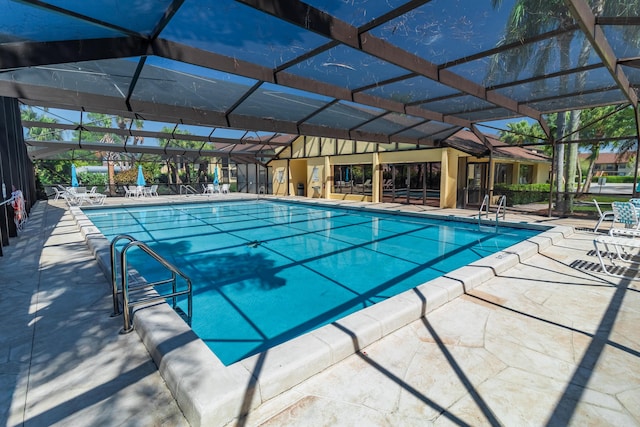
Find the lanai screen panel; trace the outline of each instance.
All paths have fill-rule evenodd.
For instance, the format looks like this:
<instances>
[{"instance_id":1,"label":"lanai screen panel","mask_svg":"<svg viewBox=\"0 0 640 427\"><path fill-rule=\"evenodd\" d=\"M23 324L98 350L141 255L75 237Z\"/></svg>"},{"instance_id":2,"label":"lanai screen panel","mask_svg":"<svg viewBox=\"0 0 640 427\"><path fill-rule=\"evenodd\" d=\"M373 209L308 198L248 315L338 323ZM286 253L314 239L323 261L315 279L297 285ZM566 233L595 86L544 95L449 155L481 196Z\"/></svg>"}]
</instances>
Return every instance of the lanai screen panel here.
<instances>
[{"instance_id":1,"label":"lanai screen panel","mask_svg":"<svg viewBox=\"0 0 640 427\"><path fill-rule=\"evenodd\" d=\"M440 122L445 128L464 127L487 120L524 115L534 119L546 112L636 101L635 89L640 82L635 69L640 52L640 9L626 2L588 0L591 7L604 6L591 12L582 1L540 2L473 0L361 0L339 1L323 0L266 2L261 0L93 0L0 0L0 95L17 97L27 104L81 109L211 128L241 126L252 132L295 133L308 128L317 134L324 130L333 137L359 132L379 135L378 143L396 136L421 142L430 136L419 131L421 123ZM400 129L396 120L384 122L395 115L413 116L411 125ZM593 29L589 14L595 14L595 27L604 32L604 39L584 35ZM515 11L524 6L528 9L522 21L514 23ZM627 73L632 86L631 92L625 84ZM626 76L611 76L620 69Z\"/></svg>"}]
</instances>

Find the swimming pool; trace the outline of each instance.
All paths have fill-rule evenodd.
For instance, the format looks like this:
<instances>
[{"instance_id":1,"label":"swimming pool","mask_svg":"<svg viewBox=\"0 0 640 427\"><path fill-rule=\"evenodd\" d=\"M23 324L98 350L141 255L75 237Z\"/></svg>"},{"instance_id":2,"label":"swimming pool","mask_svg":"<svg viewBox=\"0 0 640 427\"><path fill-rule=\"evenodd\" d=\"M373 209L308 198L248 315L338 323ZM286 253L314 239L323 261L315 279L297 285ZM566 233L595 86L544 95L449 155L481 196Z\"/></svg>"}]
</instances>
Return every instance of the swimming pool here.
<instances>
[{"instance_id":1,"label":"swimming pool","mask_svg":"<svg viewBox=\"0 0 640 427\"><path fill-rule=\"evenodd\" d=\"M476 224L340 208L332 208L283 202L261 200L87 210L85 214L107 239L125 233L143 241L191 277L194 289L193 329L224 364L229 364L267 349L454 270L538 234L537 230L500 227L498 234L494 228L480 227ZM149 279L153 281L158 269L140 254L132 251L129 263Z\"/></svg>"}]
</instances>

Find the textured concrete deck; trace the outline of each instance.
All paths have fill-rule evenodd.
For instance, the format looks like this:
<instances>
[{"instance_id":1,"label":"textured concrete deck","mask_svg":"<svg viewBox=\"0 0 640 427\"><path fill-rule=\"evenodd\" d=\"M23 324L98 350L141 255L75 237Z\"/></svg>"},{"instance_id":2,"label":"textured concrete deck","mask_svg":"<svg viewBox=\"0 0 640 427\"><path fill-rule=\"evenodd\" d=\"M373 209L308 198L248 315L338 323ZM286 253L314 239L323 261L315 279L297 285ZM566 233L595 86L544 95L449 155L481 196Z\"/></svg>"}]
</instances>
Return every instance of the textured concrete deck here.
<instances>
[{"instance_id":1,"label":"textured concrete deck","mask_svg":"<svg viewBox=\"0 0 640 427\"><path fill-rule=\"evenodd\" d=\"M609 278L598 273L592 252L593 233L578 231L522 263L502 273L418 321L400 329L268 402L230 425L578 425L640 425L640 296L638 282ZM3 291L0 301L2 324L0 369L2 418L6 425L117 425L146 426L187 424L137 334L119 335L121 318L112 318L109 286L62 203L39 203L33 210L25 232L12 240L0 262ZM507 215L509 219L551 224L567 220ZM421 210L429 208L380 204L391 209ZM593 222L571 221L570 225L580 228L593 227ZM446 210L446 214L470 216L470 211Z\"/></svg>"},{"instance_id":2,"label":"textured concrete deck","mask_svg":"<svg viewBox=\"0 0 640 427\"><path fill-rule=\"evenodd\" d=\"M0 426L184 426L188 425L145 348L136 334L120 335L121 318L111 318L112 306L108 282L88 249L68 211L62 203L50 204L39 202L32 211L25 229L17 238L12 238L0 261L1 292L0 297L0 316L2 327L0 342Z\"/></svg>"}]
</instances>

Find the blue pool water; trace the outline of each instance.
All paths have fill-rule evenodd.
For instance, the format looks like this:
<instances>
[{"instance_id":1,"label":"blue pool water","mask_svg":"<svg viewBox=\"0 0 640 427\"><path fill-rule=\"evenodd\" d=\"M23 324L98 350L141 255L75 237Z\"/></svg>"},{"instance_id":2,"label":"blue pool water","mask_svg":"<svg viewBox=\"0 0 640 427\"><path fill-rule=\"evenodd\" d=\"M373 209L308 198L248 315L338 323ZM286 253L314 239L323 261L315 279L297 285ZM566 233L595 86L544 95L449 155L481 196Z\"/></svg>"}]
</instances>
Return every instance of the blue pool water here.
<instances>
[{"instance_id":1,"label":"blue pool water","mask_svg":"<svg viewBox=\"0 0 640 427\"><path fill-rule=\"evenodd\" d=\"M494 253L539 233L533 230L501 227L497 234L493 228L481 228L477 224L437 220L398 215L270 201L245 201L85 210L86 214L109 240L120 234L128 234L146 243L189 276L194 284L192 329L226 365L269 348ZM129 254L130 264L149 280L160 280L166 276L152 260L135 248ZM186 313L186 300L179 304Z\"/></svg>"}]
</instances>

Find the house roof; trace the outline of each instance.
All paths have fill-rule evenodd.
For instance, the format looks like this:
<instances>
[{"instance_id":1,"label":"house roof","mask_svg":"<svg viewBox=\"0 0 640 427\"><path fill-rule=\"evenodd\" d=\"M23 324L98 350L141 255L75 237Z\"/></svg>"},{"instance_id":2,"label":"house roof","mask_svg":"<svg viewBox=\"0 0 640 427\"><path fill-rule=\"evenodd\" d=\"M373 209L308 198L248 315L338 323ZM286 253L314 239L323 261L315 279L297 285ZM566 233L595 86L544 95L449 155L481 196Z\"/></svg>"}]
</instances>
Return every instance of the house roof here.
<instances>
[{"instance_id":1,"label":"house roof","mask_svg":"<svg viewBox=\"0 0 640 427\"><path fill-rule=\"evenodd\" d=\"M509 145L500 140L497 136L489 134L485 136L494 149L493 154L494 158L511 159L518 159L538 162L542 161L546 162L550 161L550 157L538 150L530 148ZM443 141L442 145L452 147L469 154L479 157L485 157L489 155L489 150L475 134L467 130L462 130Z\"/></svg>"},{"instance_id":2,"label":"house roof","mask_svg":"<svg viewBox=\"0 0 640 427\"><path fill-rule=\"evenodd\" d=\"M634 154L627 152L621 154L617 153L607 152L602 152L598 154L598 158L596 159L595 164L625 164L629 162L634 155ZM582 160L586 159L591 155L587 153L580 153L579 156Z\"/></svg>"}]
</instances>

